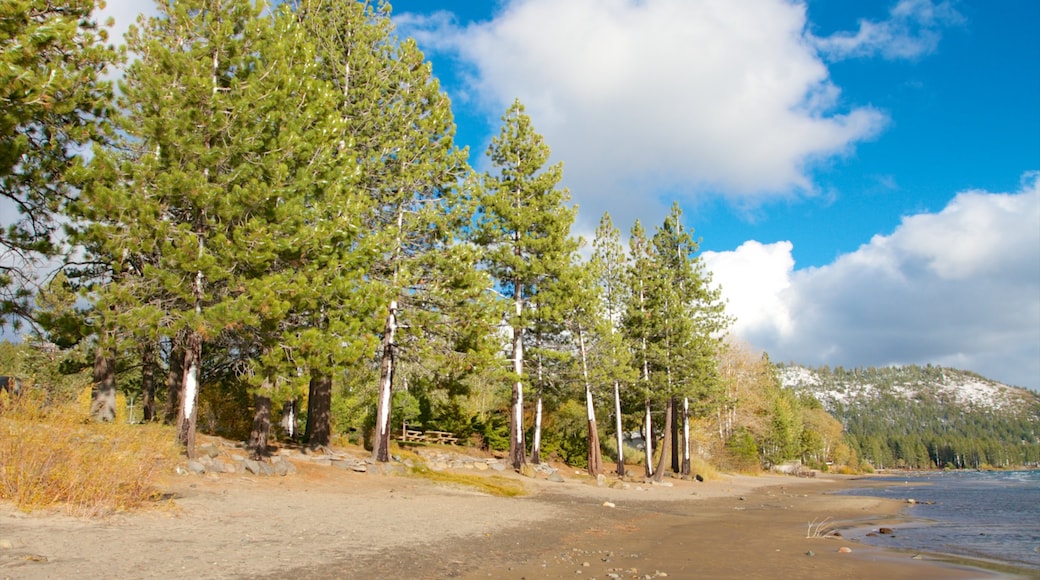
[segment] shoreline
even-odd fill
[[[965,566],[966,561],[929,553],[916,560],[899,551],[867,545],[847,538],[806,537],[813,521],[840,531],[904,521],[902,502],[874,497],[835,495],[832,491],[870,485],[851,476],[822,475],[816,478],[729,475],[707,482],[667,480],[665,486],[634,482],[602,487],[583,473],[557,465],[564,482],[525,478],[508,471],[494,475],[520,480],[530,493],[520,498],[491,497],[465,488],[440,485],[419,478],[354,472],[297,460],[299,473],[285,477],[261,477],[242,475],[171,476],[162,488],[178,500],[156,510],[115,515],[102,520],[84,520],[57,515],[23,514],[0,502],[0,578],[163,578],[182,575],[197,578],[270,578],[290,576],[303,579],[380,577],[421,578],[756,578],[1013,578],[1015,573]]]

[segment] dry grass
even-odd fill
[[[410,475],[438,483],[461,486],[494,496],[505,497],[516,497],[525,495],[526,491],[522,483],[518,480],[499,476],[489,476],[462,474],[449,472],[433,471],[424,466],[417,466],[410,469]]]
[[[0,499],[12,501],[20,510],[29,511],[58,507],[72,515],[94,517],[139,507],[158,496],[152,483],[159,474],[172,468],[179,455],[171,428],[154,425],[132,425],[122,422],[99,424],[88,422],[80,407],[46,408],[28,397],[11,400],[4,397],[0,402]]]

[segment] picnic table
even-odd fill
[[[444,431],[430,430],[425,431],[414,429],[409,429],[407,424],[403,424],[399,440],[409,442],[421,442],[428,443],[449,444],[453,445],[457,444],[458,439],[453,433]]]

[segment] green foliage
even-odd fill
[[[559,406],[551,416],[545,420],[543,432],[543,452],[549,456],[554,456],[568,465],[583,468],[587,466],[588,445],[586,409],[583,402],[575,399],[568,399]]]
[[[6,261],[0,272],[0,324],[19,323],[18,317],[31,319],[33,288],[40,282],[38,268],[60,250],[54,235],[61,223],[55,217],[75,194],[75,173],[80,164],[79,151],[92,141],[104,141],[112,91],[110,82],[101,80],[109,65],[117,62],[120,56],[105,46],[107,32],[94,21],[95,0],[5,0],[0,6],[0,144],[0,201],[18,210],[18,219],[0,231],[0,247]]]
[[[726,467],[738,471],[756,471],[760,468],[759,450],[754,437],[747,429],[741,429],[728,439],[725,445],[726,455],[724,461]]]

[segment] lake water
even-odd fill
[[[913,521],[893,526],[895,536],[857,537],[860,541],[873,545],[996,560],[1040,574],[1040,471],[957,471],[901,474],[895,477],[871,478],[867,480],[892,484],[841,492],[847,495],[862,495],[916,501],[904,511]]]

